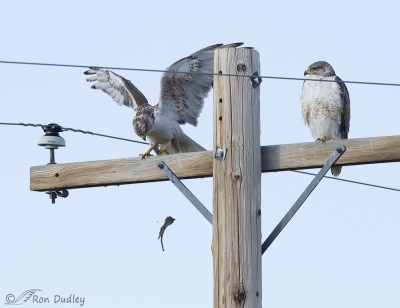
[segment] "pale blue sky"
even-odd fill
[[[2,250],[0,261],[0,307],[9,293],[17,295],[27,289],[42,289],[37,294],[44,297],[74,294],[85,297],[85,307],[192,307],[212,307],[212,283],[211,226],[188,202],[172,184],[167,182],[114,187],[71,190],[69,198],[59,199],[53,207],[46,194],[29,191],[29,166],[47,164],[49,153],[36,144],[43,132],[38,128],[0,126],[3,143],[0,167],[0,235]],[[242,41],[259,51],[263,75],[301,77],[308,65],[317,60],[329,61],[343,80],[400,82],[399,5],[397,1],[210,1],[14,1],[3,2],[0,14],[1,43],[0,60],[161,69],[199,49],[212,44]],[[399,307],[400,251],[398,242],[400,209],[399,193],[325,179],[263,257],[263,307]],[[133,111],[117,105],[103,93],[91,90],[81,69],[0,64],[2,90],[1,95],[0,122],[57,123],[64,126],[135,139],[131,125]],[[261,85],[261,143],[265,145],[312,141],[312,137],[302,120],[300,110],[301,81],[265,80]],[[392,135],[399,135],[400,88],[348,84],[351,101],[350,138]],[[267,236],[308,184],[312,177],[289,172],[262,175],[263,240]],[[56,151],[56,161],[61,163],[132,157],[144,152],[145,146],[69,132],[64,132],[67,147]],[[400,164],[394,163],[343,168],[342,178],[399,188]],[[212,148],[212,94],[209,95],[197,127],[183,126],[187,134],[208,149]],[[152,104],[158,101],[160,73],[116,71],[130,80],[145,94]],[[184,182],[211,211],[212,207],[212,179],[185,180]],[[166,215],[177,219],[166,231],[164,241],[166,251],[162,252],[157,237]],[[37,305],[27,301],[25,307]]]

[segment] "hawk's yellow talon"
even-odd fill
[[[159,154],[166,153],[166,154],[170,154],[170,153],[166,146],[164,146],[159,149]]]
[[[146,159],[144,158],[152,156],[154,155],[150,154],[150,151],[148,151],[142,154],[139,154],[139,155],[142,159]]]

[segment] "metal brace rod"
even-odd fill
[[[295,203],[274,229],[262,245],[262,255],[267,250],[272,243],[303,204],[308,197],[310,195],[332,166],[340,157],[346,150],[346,146],[341,145],[335,152],[327,161],[308,186]]]
[[[212,215],[208,210],[192,193],[179,179],[165,163],[166,162],[160,161],[158,165],[158,166],[169,179],[183,194],[196,208],[212,225]]]

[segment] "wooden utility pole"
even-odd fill
[[[253,88],[250,77],[215,76],[214,81],[214,147],[216,151],[213,167],[214,196],[213,201],[213,242],[212,246],[214,265],[214,308],[231,307],[248,307],[254,308],[261,307],[261,220],[261,162],[260,139],[260,103],[259,88]],[[214,74],[237,74],[250,75],[260,70],[258,51],[243,48],[237,49],[216,49],[214,64]]]

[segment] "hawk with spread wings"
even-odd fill
[[[309,126],[311,133],[316,140],[322,142],[333,140],[347,139],[350,125],[350,100],[349,93],[345,84],[336,74],[334,70],[330,64],[324,61],[319,61],[310,65],[304,73],[305,77],[311,80],[304,80],[301,98],[302,102],[302,113],[305,123]],[[331,171],[334,176],[339,176],[342,166],[332,166]]]
[[[171,149],[174,153],[202,151],[206,150],[198,144],[183,132],[180,125],[188,123],[196,126],[204,104],[204,99],[208,94],[212,86],[213,76],[214,50],[218,48],[238,47],[244,43],[233,43],[228,45],[219,44],[213,45],[200,50],[172,64],[163,74],[161,80],[161,91],[158,104],[153,106],[149,104],[145,96],[127,79],[110,71],[96,67],[92,67],[83,74],[90,75],[86,81],[97,82],[90,87],[94,89],[100,89],[112,97],[118,104],[133,108],[136,114],[133,120],[134,132],[143,139],[149,141],[151,146],[146,153],[139,155],[143,158],[148,157],[153,150],[158,154],[164,152],[169,153]]]

